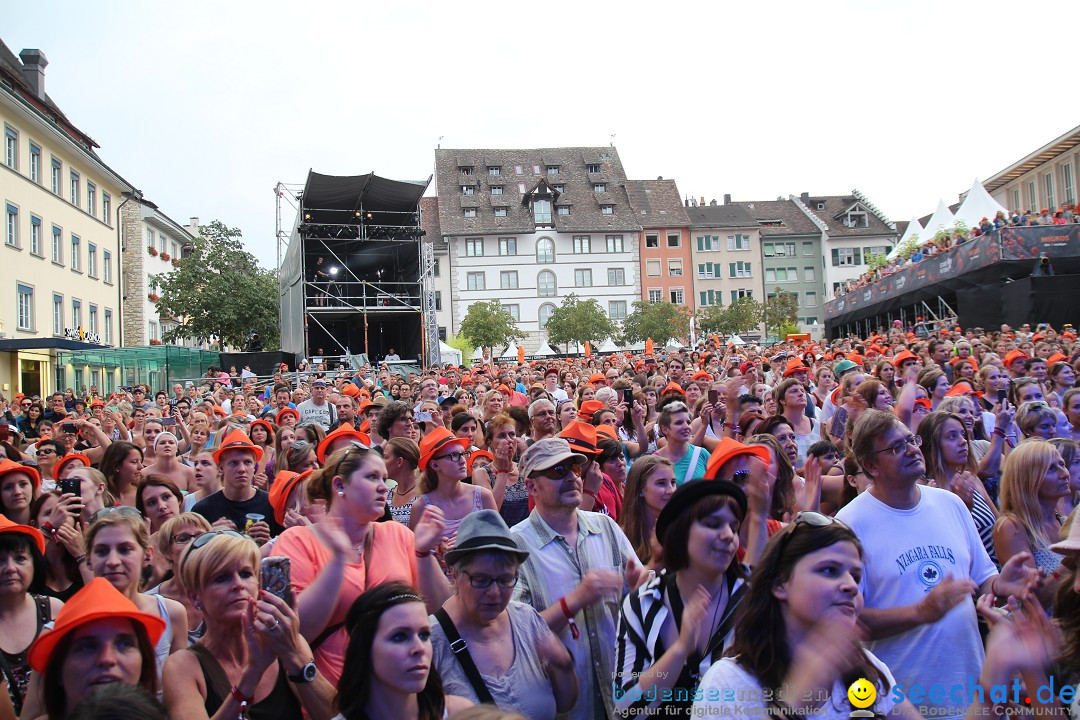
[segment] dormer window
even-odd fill
[[[587,172],[595,174],[600,173],[601,169],[599,164],[589,164],[587,167]]]
[[[477,218],[477,208],[464,208],[463,211],[464,218]]]
[[[593,188],[594,192],[602,193],[606,192],[606,183],[594,183]]]
[[[499,185],[491,185],[490,190],[492,195],[503,195],[503,186]]]
[[[462,177],[473,176],[473,166],[463,166],[459,168]]]
[[[507,207],[495,207],[494,210],[494,217],[507,217]]]
[[[560,166],[556,165],[546,165],[546,175],[558,175],[560,171]]]
[[[534,221],[537,226],[552,225],[552,205],[550,200],[538,198],[533,200],[532,205],[533,207]]]
[[[493,177],[497,177],[501,175],[501,167],[495,166],[488,166],[487,170],[489,176]]]
[[[570,216],[570,206],[557,206],[557,214],[560,216]]]
[[[564,193],[564,184],[560,183],[555,183],[557,184],[552,184],[552,190],[558,193]]]
[[[867,213],[863,211],[849,211],[846,216],[844,221],[844,225],[849,228],[864,228],[868,227],[868,220]]]
[[[598,157],[602,160],[609,160],[611,156],[610,157],[610,153],[605,152],[601,152]]]
[[[461,188],[462,194],[465,196],[473,196],[475,192],[474,186],[470,185],[463,185]]]
[[[614,206],[610,204],[601,205],[601,214],[606,215],[613,215],[614,211]]]
[[[816,206],[817,211],[821,211],[825,210],[825,203],[823,202],[818,202]]]

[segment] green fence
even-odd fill
[[[168,345],[70,352],[58,351],[56,357],[56,387],[61,390],[71,388],[79,392],[84,388],[96,387],[99,393],[107,394],[119,387],[140,384],[149,385],[152,389],[169,391],[174,379],[204,376],[209,367],[220,363],[219,353],[204,350]]]

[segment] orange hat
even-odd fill
[[[61,640],[84,624],[103,619],[121,618],[130,620],[140,625],[145,629],[152,647],[156,645],[166,627],[165,622],[159,615],[140,612],[133,602],[121,593],[105,578],[94,578],[65,603],[57,615],[53,629],[42,632],[31,646],[28,655],[31,667],[38,673],[44,672],[51,655]]]
[[[579,419],[587,422],[591,422],[593,417],[596,412],[605,408],[606,406],[604,402],[596,400],[585,400],[581,405],[577,415]]]
[[[251,422],[248,428],[248,433],[250,438],[251,429],[258,425],[263,426],[267,432],[268,438],[273,438],[274,434],[274,430],[271,424],[265,420],[259,419]]]
[[[912,360],[917,361],[920,359],[915,354],[906,349],[904,349],[892,358],[893,365],[898,368],[903,363]]]
[[[459,438],[444,427],[437,427],[421,439],[420,446],[421,455],[418,465],[421,471],[426,471],[428,463],[434,457],[436,453],[454,445],[459,446],[462,451],[468,450],[471,442],[466,438]]]
[[[607,381],[606,375],[599,373],[595,373],[590,376],[588,381],[590,384],[599,382],[603,383]]]
[[[1018,360],[1025,360],[1030,359],[1028,355],[1019,350],[1013,350],[1006,354],[1004,360],[1005,367],[1009,368]]]
[[[1067,357],[1063,354],[1058,352],[1049,356],[1046,361],[1048,365],[1052,366],[1058,362],[1067,361]]]
[[[278,412],[275,417],[275,421],[280,427],[282,424],[282,418],[288,415],[292,415],[298,422],[300,417],[299,412],[293,408],[285,407]]]
[[[747,445],[725,436],[712,452],[708,461],[705,476],[708,480],[717,479],[717,474],[725,463],[734,458],[741,455],[749,455],[757,457],[767,464],[771,462],[772,458],[768,448],[760,445]]]
[[[463,386],[467,384],[475,384],[470,375],[467,373],[462,376],[460,381],[460,385]]]
[[[685,394],[684,389],[678,384],[674,382],[669,382],[667,386],[662,389],[660,395],[662,396],[670,393]]]
[[[699,370],[692,375],[691,380],[694,381],[711,381],[713,377],[709,373],[703,370]]]
[[[256,463],[262,458],[263,454],[262,448],[254,444],[242,429],[237,429],[226,435],[219,449],[213,454],[215,462],[220,466],[222,455],[226,452],[234,450],[243,450],[252,452],[255,456]]]
[[[0,463],[0,477],[13,473],[22,473],[27,475],[31,480],[35,491],[39,489],[41,481],[40,475],[37,469],[33,467],[24,465],[9,459],[3,459]]]
[[[355,429],[351,423],[344,423],[327,435],[318,445],[316,451],[317,456],[320,463],[325,463],[327,452],[330,445],[340,439],[345,438],[351,438],[359,442],[368,447],[371,447],[371,440],[368,435]]]
[[[214,404],[213,407],[213,411],[216,415],[220,415],[222,417],[226,417],[227,415],[222,406]]]
[[[361,432],[366,434],[371,432],[371,425],[370,420],[365,419],[358,427],[357,429]]]
[[[497,389],[501,393],[510,396],[513,394],[510,388],[504,384],[500,384]]]
[[[800,358],[796,357],[791,357],[787,363],[783,375],[786,378],[790,377],[794,374],[800,372],[809,372],[810,368],[806,366]]]
[[[91,400],[90,406],[91,408],[96,407],[104,407],[105,405],[104,401],[100,397],[96,397]]]
[[[597,446],[597,428],[589,423],[578,420],[570,423],[559,433],[559,437],[567,440],[571,448],[575,452],[584,454],[593,457],[599,454]]]
[[[1035,342],[1046,339],[1044,335],[1040,333],[1035,333],[1032,337],[1032,341]]]
[[[360,394],[360,389],[355,383],[349,382],[343,386],[342,390],[342,394],[351,397],[358,397]]]
[[[612,425],[602,425],[596,426],[598,441],[601,439],[607,439],[619,442],[616,430]]]
[[[363,414],[367,408],[371,407],[375,405],[371,400],[367,399],[361,401],[357,409],[357,414]]]
[[[82,462],[84,467],[91,467],[92,463],[89,457],[84,454],[76,453],[69,453],[58,460],[53,469],[53,478],[60,478],[65,467],[74,462]]]
[[[973,391],[972,386],[966,382],[958,382],[949,389],[946,394],[946,397],[961,396],[969,396]]]
[[[932,409],[932,405],[931,401],[927,398],[919,398],[914,401],[914,406],[920,406],[924,407],[929,410]]]
[[[269,500],[274,510],[274,517],[279,525],[283,525],[287,508],[286,504],[292,489],[305,480],[312,474],[313,470],[309,470],[299,473],[286,470],[282,470],[275,477],[269,492]]]
[[[477,460],[485,458],[493,462],[494,462],[494,458],[493,454],[485,450],[476,450],[472,452],[467,461],[467,470],[470,475],[472,474],[474,464]]]
[[[853,352],[847,356],[848,360],[855,363],[857,365],[865,365],[865,358],[857,353]]]
[[[26,525],[19,524],[12,521],[2,514],[0,514],[0,534],[5,533],[16,533],[28,536],[34,543],[43,556],[46,549],[45,539],[41,531],[36,528]]]

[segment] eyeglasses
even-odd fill
[[[456,451],[449,453],[433,458],[433,460],[449,459],[453,462],[458,462],[465,458],[469,456],[463,451]]]
[[[142,514],[136,508],[129,506],[116,506],[103,508],[94,513],[90,519],[90,524],[93,524],[102,518],[115,513],[121,516],[143,518]]]
[[[534,471],[530,476],[535,478],[538,477],[544,477],[553,480],[560,480],[572,473],[579,476],[581,472],[581,467],[579,464],[563,462],[548,468]]]
[[[56,451],[51,448],[40,448],[37,453],[38,456],[45,455],[55,455]]]
[[[873,452],[870,454],[877,454],[887,452],[893,456],[899,455],[905,451],[910,444],[918,448],[922,446],[922,437],[913,434],[903,439],[899,440],[887,447]]]
[[[172,543],[179,545],[185,545],[205,534],[203,531],[199,533],[181,533],[172,537]]]
[[[475,589],[484,590],[488,588],[494,583],[501,589],[510,589],[516,586],[518,579],[518,575],[508,575],[495,578],[484,576],[476,576],[466,571],[461,572],[469,578],[470,586]]]
[[[195,537],[191,544],[191,550],[188,551],[189,553],[202,547],[212,540],[215,536],[221,536],[221,535],[244,539],[245,535],[233,530],[216,530],[207,532]]]

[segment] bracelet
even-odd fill
[[[234,684],[230,689],[229,693],[241,706],[241,713],[250,702],[250,698],[245,697]]]
[[[436,550],[432,549],[427,551],[422,552],[418,550],[414,551],[417,558],[423,558],[430,557],[436,554]]]
[[[1005,439],[1006,435],[1006,434],[1004,430],[995,427],[993,431],[992,432],[993,435],[997,435]]]
[[[592,498],[596,501],[600,501],[598,495],[595,491],[583,487],[582,493]]]
[[[559,599],[560,606],[566,618],[571,631],[572,636],[575,640],[580,638],[580,631],[569,608],[565,596]]]
[[[75,561],[77,565],[82,565],[86,559],[86,555],[82,554],[74,558],[74,562]]]
[[[995,599],[999,597],[996,590],[996,582],[1000,575],[995,575],[991,582],[990,590]]]

